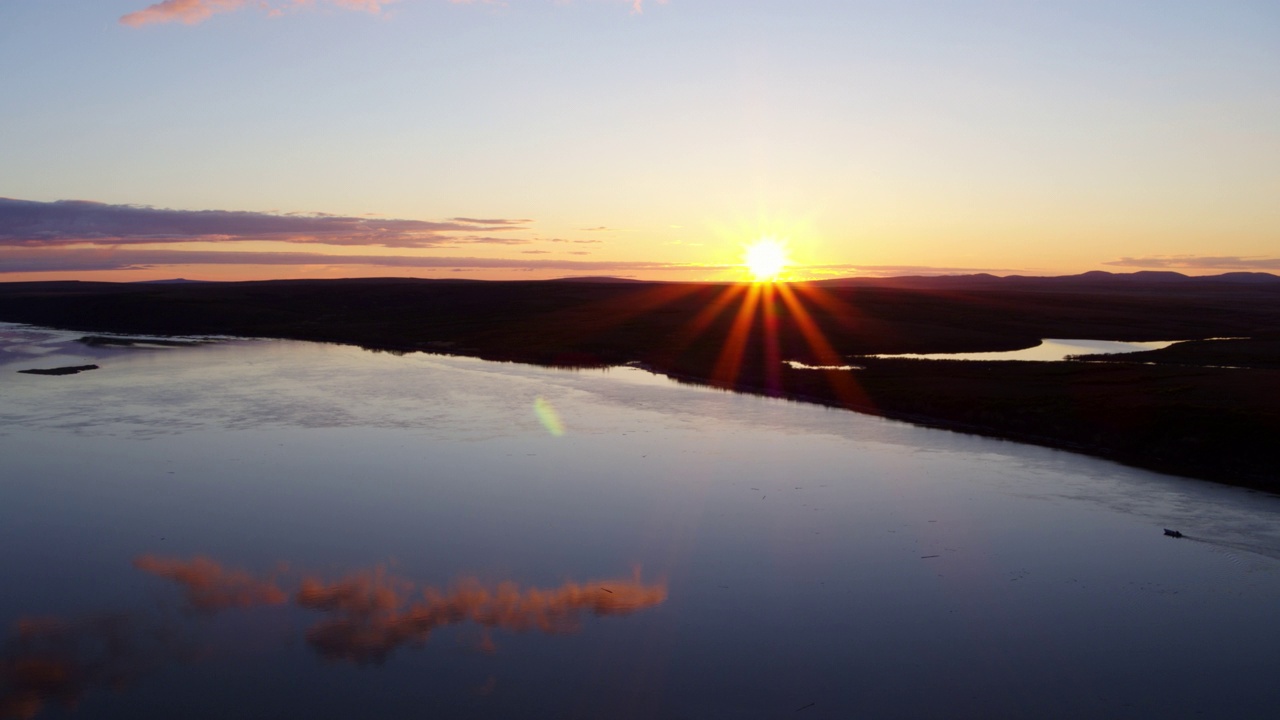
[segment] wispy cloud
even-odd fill
[[[205,21],[215,14],[237,10],[246,5],[249,0],[165,0],[137,11],[121,16],[120,23],[134,27],[139,27],[148,24],[178,22],[191,25]]]
[[[395,268],[457,268],[469,270],[555,270],[600,272],[685,271],[704,273],[727,270],[733,266],[702,265],[639,261],[587,261],[564,259],[518,258],[487,258],[444,256],[425,257],[421,256],[346,255],[299,252],[259,252],[138,249],[88,249],[76,248],[56,249],[0,248],[0,272],[12,273],[101,271],[106,270],[138,270],[169,266],[214,265],[303,266],[373,266]]]
[[[336,8],[378,15],[387,7],[401,0],[277,0],[273,2],[266,0],[163,0],[122,16],[119,22],[132,27],[139,27],[151,24],[180,23],[191,25],[202,23],[216,14],[235,11],[248,7],[265,11],[270,17],[278,17],[294,11],[325,5]],[[643,14],[646,0],[608,0],[616,3],[629,5],[633,14]],[[506,5],[498,0],[447,0],[453,4],[463,4]],[[660,4],[666,4],[667,0],[653,0]],[[558,4],[568,4],[562,0],[557,0]]]
[[[372,13],[380,13],[384,6],[398,2],[398,0],[331,0],[334,4],[348,9],[359,10]],[[310,4],[313,0],[303,0],[304,3]]]
[[[889,277],[955,275],[988,273],[995,274],[999,273],[1008,274],[1018,271],[1008,268],[983,268],[907,265],[869,265],[847,264],[798,265],[797,270],[816,276],[850,276]]]
[[[499,219],[481,220],[459,218],[442,222],[310,214],[285,214],[216,210],[187,211],[73,200],[68,201],[40,202],[0,198],[0,246],[44,247],[86,244],[115,246],[183,242],[217,242],[272,241],[349,246],[376,246],[400,248],[423,248],[462,243],[499,244],[523,244],[531,241],[511,236],[485,236],[469,234],[521,230],[528,221]]]
[[[398,2],[398,0],[285,0],[271,4],[265,0],[164,0],[120,17],[121,24],[137,27],[150,24],[177,23],[192,25],[200,23],[219,13],[235,11],[245,7],[253,7],[266,10],[270,16],[280,16],[291,10],[313,7],[321,3],[344,9],[380,14],[385,6]]]
[[[1133,268],[1242,270],[1247,271],[1261,271],[1280,270],[1280,257],[1242,256],[1210,256],[1179,255],[1173,256],[1125,257],[1104,263],[1104,265]]]
[[[645,0],[630,0],[633,14],[639,14],[643,13]],[[666,4],[669,0],[655,0],[659,4]]]

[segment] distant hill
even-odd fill
[[[1280,289],[1280,276],[1259,272],[1236,272],[1207,276],[1192,276],[1170,271],[1141,271],[1130,273],[1114,273],[1103,271],[1091,271],[1080,274],[1061,276],[1024,276],[1020,275],[1000,276],[984,273],[965,275],[882,277],[854,277],[815,281],[809,283],[821,287],[875,287],[921,289],[973,290],[1067,290],[1077,288],[1081,290],[1166,288],[1179,286],[1244,285],[1262,286],[1273,285]]]
[[[575,277],[559,278],[553,281],[558,282],[595,283],[645,283],[650,281],[629,278],[609,276],[584,276],[580,277]]]

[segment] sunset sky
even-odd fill
[[[59,279],[127,280],[385,276],[516,278],[611,275],[658,279],[742,279],[744,247],[764,236],[781,240],[795,263],[788,278],[981,272],[1034,274],[1171,269],[1193,274],[1248,270],[1280,272],[1280,4],[1273,0],[1031,1],[797,0],[171,0],[3,0],[0,20],[0,281]]]

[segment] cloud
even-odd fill
[[[795,269],[803,273],[818,275],[852,275],[876,277],[922,276],[952,275],[990,273],[1012,273],[1017,271],[1009,268],[982,268],[908,265],[870,265],[848,264],[797,265]]]
[[[190,25],[197,24],[206,20],[215,14],[237,10],[248,4],[248,0],[165,0],[137,11],[127,14],[120,18],[120,23],[134,27],[157,23],[179,22]]]
[[[249,6],[267,9],[270,16],[279,16],[290,10],[314,6],[318,0],[290,0],[272,5],[264,0],[165,0],[120,17],[120,23],[134,27],[146,25],[178,22],[190,25],[201,23],[216,14],[234,11]],[[349,10],[362,11],[379,15],[385,7],[399,0],[325,0],[326,4]]]
[[[1280,257],[1208,256],[1178,255],[1171,256],[1125,257],[1104,263],[1103,265],[1136,268],[1189,269],[1204,269],[1262,271],[1280,270]]]
[[[456,239],[460,242],[472,244],[520,245],[529,244],[533,241],[523,238],[503,237],[481,236],[466,236]]]
[[[639,261],[587,261],[556,259],[512,258],[486,258],[443,256],[332,255],[319,253],[104,249],[18,249],[0,250],[0,272],[10,273],[133,270],[162,266],[215,265],[326,266],[369,266],[411,268],[566,270],[603,272],[652,270],[675,271],[683,270],[705,272],[728,269],[732,266],[721,266]]]
[[[119,19],[120,24],[136,27],[152,24],[181,23],[191,25],[199,24],[216,14],[235,11],[245,7],[253,7],[265,10],[270,17],[280,17],[288,12],[323,4],[342,9],[380,15],[385,8],[400,0],[277,0],[273,3],[266,0],[164,0],[123,16]],[[610,0],[630,5],[632,14],[642,14],[644,10],[644,0]],[[491,4],[506,5],[498,0],[447,0],[454,5]],[[666,4],[667,0],[655,0],[660,4]]]
[[[399,0],[330,0],[335,4],[346,9],[359,10],[375,14],[380,13],[384,6],[397,2]]]
[[[644,10],[644,4],[645,0],[630,0],[633,14],[642,14]],[[659,4],[666,4],[668,0],[655,0]]]
[[[611,1],[624,3],[630,6],[632,14],[643,14],[646,0],[611,0]],[[452,2],[469,4],[475,0],[449,0]],[[557,0],[557,4],[571,4],[574,0]],[[655,3],[664,5],[667,4],[668,0],[653,0]]]
[[[507,225],[526,225],[533,221],[529,219],[482,219],[463,217],[456,217],[450,219],[457,222],[478,225],[500,226]]]
[[[503,232],[523,229],[526,220],[481,221],[458,219],[443,222],[326,215],[283,214],[217,210],[186,211],[75,200],[41,202],[0,198],[0,246],[44,247],[83,244],[119,246],[124,245],[188,242],[274,241],[336,245],[361,245],[403,248],[422,248],[460,242],[515,244],[529,242],[518,238],[456,237],[448,233],[467,232]]]

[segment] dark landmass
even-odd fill
[[[1171,273],[1087,274],[1063,278],[974,277],[859,279],[794,284],[762,291],[760,303],[750,303],[747,285],[565,281],[493,282],[450,280],[377,279],[145,285],[70,282],[0,283],[0,320],[86,331],[162,335],[236,335],[344,343],[390,352],[427,351],[566,367],[594,367],[634,362],[683,381],[828,405],[944,428],[1073,450],[1159,471],[1280,491],[1280,465],[1274,456],[1280,421],[1280,277],[1245,272],[1203,279]],[[871,354],[999,351],[1034,347],[1043,337],[1133,341],[1190,340],[1164,350],[1113,356],[1090,356],[1087,362],[936,361],[862,357]],[[819,366],[852,364],[860,371],[793,369],[784,360]]]
[[[98,365],[91,364],[80,366],[69,366],[56,368],[20,370],[16,372],[27,374],[55,376],[71,375],[90,370],[100,369]]]
[[[1207,367],[1246,368],[1280,370],[1280,338],[1274,337],[1270,339],[1227,338],[1179,343],[1163,349],[1116,355],[1109,354],[1087,356],[1090,361],[1112,361]]]

